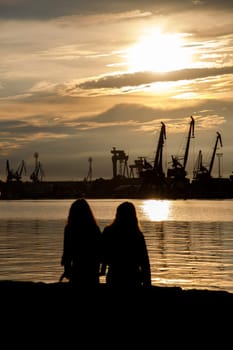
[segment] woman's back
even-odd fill
[[[99,284],[99,270],[100,258],[99,254],[101,233],[88,204],[84,199],[79,199],[73,203],[70,209],[67,224],[64,230],[64,246],[62,259],[62,263],[68,271],[70,281],[79,286],[87,286]]]
[[[108,266],[108,269],[106,281],[109,285],[116,286],[120,286],[135,287],[150,283],[150,269],[148,253],[144,237],[138,225],[135,208],[131,202],[123,202],[117,209],[116,217],[113,223],[105,228],[102,234],[102,246],[105,262]]]

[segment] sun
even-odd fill
[[[142,205],[142,209],[143,213],[148,220],[153,221],[160,221],[167,220],[169,216],[170,208],[170,202],[166,200],[145,200]]]
[[[185,35],[178,33],[162,33],[160,29],[156,29],[147,35],[140,37],[139,41],[133,46],[128,49],[126,55],[126,60],[129,70],[134,72],[137,71],[151,71],[164,72],[186,68],[190,66],[191,62],[191,52],[185,40]]]

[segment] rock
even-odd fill
[[[224,348],[223,344],[231,341],[232,333],[231,320],[233,308],[233,294],[223,291],[195,290],[183,290],[178,287],[161,287],[153,286],[147,289],[137,290],[127,290],[123,288],[116,290],[111,290],[104,284],[93,290],[88,290],[73,288],[67,283],[53,283],[6,281],[0,281],[1,302],[2,338],[10,348],[11,342],[13,347],[17,333],[17,346],[22,347],[29,343],[30,348],[39,347],[61,347],[61,341],[65,342],[66,348],[73,347],[81,348],[96,347],[112,349],[126,347],[141,346],[145,349],[159,343],[163,345],[155,348],[167,348],[180,346],[184,341],[185,348],[197,348],[206,341],[206,347],[215,346],[218,339],[221,343],[220,348]]]

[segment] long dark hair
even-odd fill
[[[128,201],[126,201],[122,203],[117,207],[116,214],[115,218],[113,222],[113,225],[131,228],[132,229],[140,230],[140,226],[139,224],[135,206],[134,205],[134,204]]]
[[[97,226],[97,223],[93,213],[88,202],[83,198],[80,198],[73,202],[69,210],[69,212],[67,220],[68,225],[75,226],[86,226],[90,227]]]

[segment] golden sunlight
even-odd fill
[[[146,200],[143,202],[142,209],[142,210],[147,219],[148,219],[151,221],[158,221],[167,220],[169,215],[170,207],[170,202],[166,200]]]
[[[158,28],[148,35],[143,36],[139,39],[138,43],[128,49],[126,55],[126,60],[130,71],[152,71],[163,72],[182,69],[186,68],[190,66],[192,62],[192,55],[191,50],[188,46],[185,40],[185,34],[174,33],[170,34],[162,33]]]

